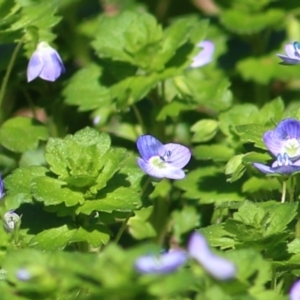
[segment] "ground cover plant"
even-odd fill
[[[4,300],[63,300],[130,299],[263,300],[300,299],[300,209],[299,204],[300,178],[300,13],[298,1],[255,0],[155,0],[0,0],[0,218],[0,298]]]

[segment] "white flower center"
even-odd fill
[[[159,156],[154,156],[149,159],[149,163],[156,167],[161,168],[159,169],[163,169],[167,167],[167,163],[164,158],[165,157]]]
[[[291,158],[292,158],[299,155],[300,145],[300,141],[294,138],[293,138],[291,139],[287,139],[284,144],[284,151],[282,152],[287,153],[287,155]]]

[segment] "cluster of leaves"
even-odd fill
[[[279,66],[276,55],[285,43],[299,39],[298,1],[212,0],[215,17],[205,16],[206,8],[201,6],[201,12],[191,5],[189,15],[173,8],[172,18],[163,20],[164,27],[146,7],[152,7],[153,1],[103,1],[85,0],[25,0],[0,0],[1,74],[4,79],[0,93],[1,114],[0,141],[0,170],[4,177],[5,197],[1,199],[0,214],[13,210],[21,216],[20,223],[11,234],[0,228],[0,285],[3,299],[178,299],[285,299],[293,281],[300,276],[300,222],[297,191],[289,195],[294,202],[280,203],[281,181],[274,177],[266,177],[252,167],[252,162],[266,162],[272,159],[261,139],[265,131],[274,128],[279,121],[288,117],[300,119],[298,97],[299,85],[299,68]],[[219,253],[237,265],[237,275],[231,282],[220,282],[213,279],[197,264],[191,261],[174,273],[162,275],[138,275],[134,268],[134,262],[141,255],[160,252],[161,248],[184,248],[189,234],[193,229],[198,229]],[[135,142],[140,134],[153,134],[163,142],[178,142],[190,147],[193,155],[185,179],[174,182],[166,179],[151,182],[136,164]],[[26,64],[39,41],[55,42],[66,67],[66,75],[54,83],[41,82],[40,78],[29,84],[25,82]],[[213,40],[215,47],[214,59],[209,65],[199,68],[190,68],[193,57],[201,51],[197,44],[205,39]],[[24,270],[30,275],[27,279],[18,274]],[[139,245],[142,240],[152,244]],[[21,44],[23,51],[15,52]]]

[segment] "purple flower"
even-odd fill
[[[297,42],[293,42],[295,43],[292,43],[285,45],[285,51],[287,55],[277,54],[277,56],[283,60],[280,64],[288,65],[292,65],[299,64],[300,62],[300,44]]]
[[[277,157],[277,160],[273,163],[271,167],[260,163],[253,163],[254,166],[262,172],[268,174],[274,174],[289,175],[296,172],[300,171],[300,161],[293,162],[291,161],[286,153],[284,153],[284,155],[279,154]]]
[[[141,156],[137,161],[141,169],[151,176],[158,178],[183,179],[186,175],[182,169],[189,161],[191,157],[191,153],[188,148],[179,144],[169,143],[164,145],[154,137],[150,135],[143,135],[138,138],[137,143],[137,147],[139,152]]]
[[[295,119],[289,118],[280,122],[274,130],[267,131],[264,135],[263,140],[265,144],[271,153],[276,157],[280,154],[283,155],[285,152],[293,162],[296,159],[300,158],[300,122]]]
[[[295,282],[292,286],[290,290],[289,296],[290,298],[290,300],[299,300],[300,298],[300,280],[299,280]]]
[[[206,40],[197,44],[197,47],[202,48],[198,55],[196,55],[193,59],[193,61],[190,67],[195,68],[203,66],[211,62],[215,47],[213,42]]]
[[[4,197],[5,193],[4,192],[4,187],[2,177],[0,173],[0,200]]]
[[[159,256],[149,255],[138,258],[135,263],[135,267],[138,272],[145,274],[150,273],[159,274],[163,274],[172,272],[176,270],[186,262],[187,256],[185,252],[178,250],[173,250]]]
[[[236,274],[236,267],[233,263],[226,259],[218,256],[211,252],[208,244],[205,238],[199,233],[195,232],[190,238],[188,245],[188,251],[191,257],[197,260],[208,273],[215,278],[221,280],[225,280],[232,279]]]
[[[280,122],[274,130],[267,131],[263,136],[263,140],[269,151],[277,158],[271,167],[263,164],[257,163],[252,164],[261,171],[268,174],[276,174],[289,175],[295,172],[300,171],[300,122],[295,119],[289,118]]]
[[[65,68],[61,59],[57,51],[51,47],[45,42],[40,42],[37,47],[37,48],[32,55],[29,61],[27,69],[27,81],[29,82],[33,80],[38,77],[51,82],[55,81],[61,74],[65,72]]]

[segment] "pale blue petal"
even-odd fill
[[[135,267],[137,271],[144,274],[151,273],[156,273],[161,274],[173,272],[179,268],[180,266],[184,264],[187,258],[186,254],[182,251],[176,250],[174,250],[167,253],[160,255],[159,257],[151,255],[147,256],[143,256],[137,259],[135,263]]]
[[[259,170],[264,173],[269,174],[273,174],[274,172],[273,168],[272,168],[269,166],[259,163],[253,163],[254,166]]]
[[[54,82],[65,70],[63,64],[62,64],[60,59],[58,59],[58,54],[57,56],[56,50],[55,52],[47,53],[45,51],[45,55],[43,56],[43,60],[44,66],[39,76],[41,78],[48,81]]]
[[[191,151],[186,147],[182,145],[173,143],[169,143],[169,144],[164,145],[164,147],[166,151],[170,151],[170,155],[167,160],[168,163],[173,166],[177,168],[183,168],[189,161],[191,157]]]
[[[193,61],[190,67],[195,68],[203,66],[211,62],[212,60],[213,55],[215,46],[214,47],[214,43],[210,41],[202,41],[202,42],[196,45],[198,46],[196,47],[203,48],[199,53],[198,55],[193,58]]]
[[[29,61],[27,69],[27,81],[29,82],[33,80],[39,76],[42,70],[44,65],[42,60],[38,52],[36,50],[32,55]]]
[[[18,269],[16,275],[17,278],[22,281],[26,281],[30,279],[31,279],[32,276],[30,274],[27,270],[22,268],[23,269]]]
[[[295,282],[292,286],[290,290],[289,296],[290,298],[290,300],[299,300],[300,298],[300,280],[299,280]]]
[[[284,149],[284,139],[281,138],[281,136],[279,136],[275,130],[270,130],[265,133],[263,137],[263,140],[268,149],[273,155],[277,157],[278,155],[283,153]]]
[[[164,152],[163,144],[158,140],[152,136],[150,135],[143,135],[139,137],[137,141],[137,147],[140,154],[143,159],[147,161],[147,159],[148,161],[151,157],[160,155],[161,152]]]
[[[291,58],[287,56],[280,54],[276,54],[279,58],[283,60],[284,61],[280,62],[280,64],[289,65],[293,65],[300,64],[300,60],[298,57],[297,59]]]
[[[224,258],[218,256],[212,253],[204,237],[199,233],[193,233],[189,241],[188,247],[188,251],[191,256],[192,257],[197,260],[208,273],[215,278],[221,280],[226,280],[234,278],[236,274],[236,266],[230,261]]]
[[[140,158],[137,159],[138,164],[143,171],[149,175],[156,178],[166,178],[173,179],[177,180],[182,179],[186,176],[185,175],[184,171],[178,168],[176,168],[168,164],[166,164],[164,168],[162,168],[155,166],[148,162]]]
[[[138,164],[143,171],[149,175],[158,178],[164,178],[164,174],[161,169],[152,165],[144,160],[140,158],[138,158],[137,161]]]
[[[298,46],[298,42],[293,42],[295,43],[292,43],[285,45],[285,51],[288,57],[292,58],[293,59],[299,60],[300,58],[299,50],[297,46]]]

